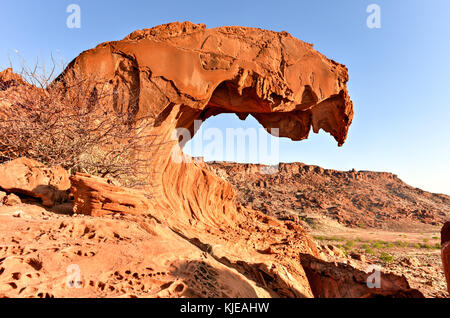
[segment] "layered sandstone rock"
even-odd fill
[[[441,246],[442,260],[445,274],[447,282],[447,288],[450,294],[450,221],[447,221],[444,225],[441,231]]]
[[[132,189],[127,189],[113,184],[111,180],[104,179],[90,175],[78,173],[70,177],[71,185],[71,192],[74,196],[74,206],[73,213],[85,214],[95,216],[118,213],[125,214],[144,214],[149,211],[149,199],[146,197],[145,192]]]
[[[313,49],[311,44],[305,43],[284,32],[279,33],[265,30],[242,27],[225,27],[208,29],[203,25],[196,25],[189,22],[169,24],[134,32],[121,41],[104,43],[91,50],[84,52],[71,63],[59,81],[69,76],[93,76],[99,81],[108,81],[115,94],[114,109],[134,108],[138,117],[151,114],[157,116],[160,127],[167,126],[170,113],[178,113],[177,118],[170,120],[171,128],[182,127],[193,129],[194,119],[204,120],[211,116],[226,112],[237,113],[242,119],[251,114],[267,128],[280,128],[280,136],[298,140],[307,138],[311,127],[316,131],[323,129],[333,135],[340,145],[344,143],[353,115],[353,110],[346,86],[348,76],[346,67],[327,58]]]
[[[61,167],[46,167],[35,160],[27,158],[19,158],[0,165],[0,188],[8,192],[18,193],[38,198],[42,200],[43,205],[48,206],[53,206],[56,202],[61,202],[67,199],[67,192],[70,187],[69,173]]]

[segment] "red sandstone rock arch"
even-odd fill
[[[149,174],[153,183],[157,185],[155,200],[161,211],[171,211],[187,223],[211,224],[220,219],[237,218],[231,186],[218,179],[199,164],[171,162],[171,153],[180,151],[173,133],[174,129],[183,127],[192,130],[194,121],[206,119],[217,114],[232,112],[243,118],[251,113],[266,129],[279,128],[279,136],[298,140],[306,139],[311,129],[316,133],[320,128],[330,133],[341,146],[344,142],[353,116],[352,103],[348,95],[346,85],[348,78],[346,67],[327,58],[313,49],[311,44],[305,43],[284,32],[277,32],[245,27],[224,27],[208,29],[203,25],[184,22],[164,25],[134,32],[121,41],[106,42],[79,55],[56,81],[63,81],[66,76],[94,76],[99,83],[109,85],[114,97],[111,102],[112,108],[122,110],[132,107],[137,119],[150,115],[156,119],[154,129],[161,145],[153,154],[153,167]]]
[[[251,113],[265,128],[277,127],[281,136],[297,140],[306,139],[311,128],[317,133],[320,128],[330,133],[341,146],[344,142],[353,116],[353,107],[346,88],[348,76],[346,67],[327,58],[313,49],[311,44],[305,43],[284,32],[277,32],[245,27],[224,27],[208,29],[203,25],[184,22],[164,25],[134,32],[121,41],[106,42],[79,55],[55,82],[63,82],[66,77],[92,76],[99,84],[108,86],[112,93],[111,109],[120,110],[132,108],[137,120],[148,115],[155,117],[153,131],[160,146],[152,153],[152,166],[149,176],[154,186],[152,190],[151,214],[178,234],[188,239],[220,261],[256,277],[264,272],[270,280],[268,288],[276,295],[293,296],[313,296],[306,277],[298,259],[299,252],[318,256],[314,243],[301,228],[290,225],[286,228],[280,223],[257,212],[237,206],[234,199],[235,194],[231,185],[213,173],[205,164],[187,161],[175,162],[171,159],[174,152],[183,154],[173,129],[183,127],[191,130],[195,119],[204,120],[219,113],[232,112],[243,118]],[[290,256],[276,263],[266,263],[276,257],[257,252],[258,238],[256,234],[260,231],[274,231],[273,237],[292,238]],[[248,249],[245,254],[246,262],[242,262],[242,249]]]

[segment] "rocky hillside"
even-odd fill
[[[305,216],[315,214],[325,215],[347,226],[357,227],[391,228],[406,223],[412,224],[418,222],[433,225],[440,225],[450,217],[450,197],[446,195],[430,193],[408,185],[395,175],[387,172],[355,171],[339,171],[298,163],[282,163],[276,174],[269,174],[261,173],[263,165],[229,163],[225,162],[210,162],[210,167],[226,179],[231,182],[239,193],[238,200],[241,204],[277,217],[281,219],[291,219],[294,215]]]

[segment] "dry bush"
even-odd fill
[[[111,106],[111,100],[117,93],[106,83],[97,83],[94,78],[76,79],[50,82],[51,76],[38,76],[36,71],[24,67],[21,74],[28,83],[37,84],[36,86],[21,85],[9,90],[0,100],[11,107],[2,107],[0,115],[4,118],[0,122],[0,160],[6,161],[21,157],[28,157],[39,161],[49,166],[59,165],[72,172],[82,172],[115,179],[125,186],[137,187],[147,185],[145,172],[150,163],[146,152],[152,151],[154,144],[151,144],[152,137],[148,132],[153,124],[152,118],[141,118],[136,121],[136,108],[132,100],[125,111],[114,110]]]

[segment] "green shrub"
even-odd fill
[[[375,241],[371,243],[372,248],[378,249],[380,248],[384,248],[384,246],[381,242],[377,241]]]
[[[390,242],[384,242],[385,249],[386,248],[393,248],[394,246],[394,244]]]
[[[349,240],[343,245],[343,249],[347,251],[348,251],[352,249],[353,249],[353,248],[355,244],[353,241]]]
[[[395,246],[403,248],[408,246],[408,243],[406,242],[397,240],[397,241],[394,242]]]
[[[375,255],[375,253],[372,248],[371,249],[368,245],[365,249],[365,253],[372,255]]]
[[[382,252],[379,257],[379,259],[386,263],[392,263],[394,260],[394,256],[390,255],[389,253],[383,252]]]

